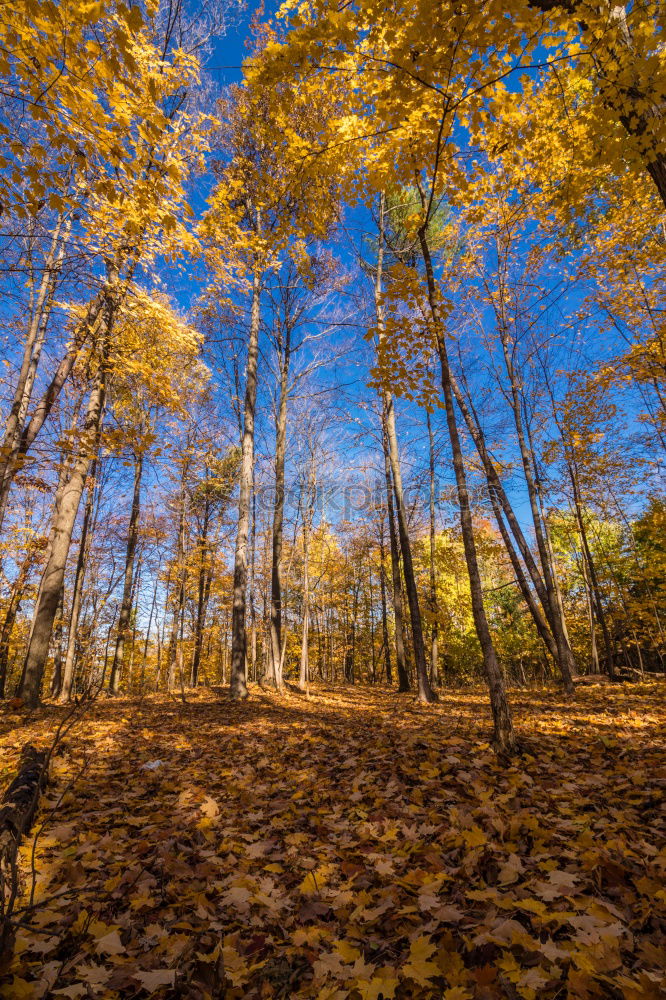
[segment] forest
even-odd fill
[[[666,638],[666,7],[658,0],[287,0],[281,5],[225,0],[17,0],[0,8],[0,437],[0,996],[11,998],[307,998],[326,1000],[657,999],[666,985],[663,804]]]

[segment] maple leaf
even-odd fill
[[[383,967],[376,970],[371,979],[367,981],[356,980],[356,988],[361,996],[361,1000],[392,1000],[395,996],[395,992],[399,985],[399,979],[395,970],[389,967]]]
[[[411,942],[407,963],[400,968],[400,973],[403,978],[410,978],[422,986],[429,986],[429,980],[441,974],[439,967],[429,959],[436,949],[436,945],[426,936],[420,936]]]
[[[305,895],[312,895],[320,892],[322,888],[326,885],[335,869],[334,865],[327,864],[319,866],[314,870],[307,873],[307,874],[299,886],[299,891]]]
[[[112,931],[107,934],[97,939],[95,946],[95,951],[101,954],[116,955],[122,954],[126,952],[126,948],[122,943],[118,931]]]
[[[472,848],[480,847],[486,844],[488,839],[483,830],[476,826],[475,826],[468,830],[463,830],[462,835],[467,845]]]
[[[213,819],[220,815],[220,808],[217,802],[211,796],[206,796],[203,801],[199,806],[199,808],[203,815],[209,819]]]
[[[145,972],[137,972],[133,974],[133,978],[137,980],[144,989],[149,992],[154,992],[162,987],[174,985],[175,977],[175,970],[163,969],[158,969]]]
[[[221,902],[227,906],[245,906],[252,897],[252,893],[248,888],[243,885],[237,885],[232,887],[223,895]]]

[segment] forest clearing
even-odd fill
[[[387,690],[317,688],[308,696],[294,691],[281,696],[253,687],[250,700],[239,703],[209,691],[187,692],[187,703],[162,697],[97,701],[64,738],[35,832],[21,851],[27,885],[20,904],[14,960],[3,978],[5,997],[315,997],[337,1000],[597,997],[639,999],[663,997],[665,824],[663,797],[666,754],[663,682],[633,686],[587,685],[572,704],[550,689],[512,692],[521,752],[512,760],[500,760],[490,746],[491,720],[482,689],[445,693],[437,706],[423,706]],[[48,706],[27,717],[2,716],[2,769],[15,765],[23,740],[46,741],[63,709]]]

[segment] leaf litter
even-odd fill
[[[315,688],[309,697],[292,692],[277,696],[255,688],[248,703],[234,704],[223,694],[203,690],[183,704],[163,698],[99,700],[68,736],[40,808],[32,873],[32,836],[21,848],[23,886],[13,958],[2,971],[0,995],[9,998],[318,998],[322,1000],[471,1000],[605,997],[634,1000],[663,997],[666,914],[664,814],[664,685],[655,682],[621,687],[582,685],[573,704],[546,690],[513,693],[522,751],[511,760],[497,758],[489,743],[489,721],[483,691],[443,692],[439,705],[424,707],[386,690]],[[3,773],[9,774],[25,741],[47,744],[61,711],[50,705],[27,717],[13,712],[0,716]]]

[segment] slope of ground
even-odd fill
[[[0,978],[4,997],[317,998],[324,1000],[547,998],[647,998],[663,996],[665,909],[663,683],[629,686],[582,685],[573,705],[546,691],[513,692],[522,753],[512,761],[498,760],[490,746],[486,695],[480,690],[444,694],[440,705],[424,708],[387,690],[317,688],[307,697],[293,692],[280,697],[254,689],[248,703],[232,705],[222,692],[191,693],[186,704],[162,699],[100,700],[76,723],[52,765],[52,779],[21,857],[23,880],[14,957]],[[45,746],[63,712],[48,706],[31,716],[0,714],[0,781],[6,785],[26,740]]]

